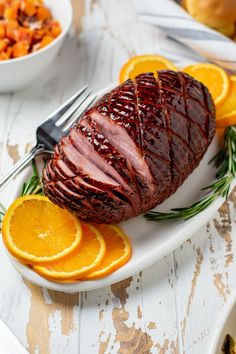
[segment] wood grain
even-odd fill
[[[77,34],[79,34],[81,32],[82,28],[82,24],[84,13],[84,9],[85,3],[84,5],[84,0],[72,0],[73,12],[73,26],[76,33]]]
[[[42,289],[24,280],[12,267],[0,241],[1,260],[0,285],[0,316],[31,354],[109,354],[124,353],[193,354],[206,353],[217,316],[236,285],[236,265],[234,261],[236,252],[235,236],[236,232],[236,189],[230,196],[228,200],[208,223],[178,249],[150,268],[124,281],[106,288],[74,295],[68,295]],[[64,100],[86,83],[95,90],[117,80],[119,69],[131,55],[147,53],[173,53],[175,44],[168,41],[156,28],[139,23],[135,11],[135,1],[118,0],[73,0],[74,12],[74,31],[67,39],[57,59],[45,76],[29,88],[21,92],[0,96],[0,170],[4,171],[10,166],[35,143],[35,130],[42,120]],[[0,196],[0,201],[8,205],[11,199],[12,183]]]
[[[27,337],[29,345],[29,349],[30,353],[34,353],[37,349],[41,353],[46,354],[50,352],[50,342],[51,338],[50,319],[54,316],[56,312],[60,313],[60,330],[62,336],[69,336],[71,332],[75,331],[77,329],[74,320],[74,307],[79,307],[79,294],[71,295],[42,289],[32,284],[25,280],[25,283],[31,293],[31,304],[27,329]],[[40,315],[40,322],[39,319],[39,313]]]

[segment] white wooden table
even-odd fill
[[[225,302],[236,285],[236,243],[232,235],[236,235],[236,192],[235,192],[207,225],[175,251],[150,268],[120,283],[100,290],[71,295],[49,291],[37,287],[24,280],[11,266],[1,246],[0,249],[0,315],[30,353],[39,354],[100,354],[117,353],[128,354],[167,353],[206,354],[216,319]],[[0,96],[0,154],[1,171],[5,171],[34,144],[34,132],[38,124],[65,99],[86,83],[95,90],[117,80],[119,69],[129,56],[146,53],[161,53],[172,48],[166,48],[162,42],[163,35],[156,29],[138,22],[132,1],[122,0],[74,0],[75,10],[77,15],[75,23],[76,33],[68,38],[57,60],[44,77],[27,90],[14,94]],[[2,202],[7,204],[11,191],[9,187],[0,197]]]

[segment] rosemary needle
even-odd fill
[[[187,220],[191,218],[207,208],[211,204],[219,197],[227,198],[230,188],[231,184],[235,177],[236,171],[236,126],[231,126],[226,128],[224,136],[224,145],[222,149],[215,155],[209,163],[213,163],[218,170],[215,176],[215,182],[208,186],[201,189],[207,191],[207,194],[198,201],[187,207],[172,209],[168,212],[164,212],[150,211],[144,215],[148,220],[160,222],[170,220],[182,221]]]
[[[22,187],[22,190],[20,196],[22,196],[34,194],[43,194],[43,191],[42,186],[37,167],[35,160],[33,160],[32,165],[33,172],[33,176],[29,178],[29,180],[24,183]]]

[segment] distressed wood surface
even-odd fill
[[[150,268],[120,283],[99,290],[70,295],[39,288],[24,280],[11,266],[1,244],[0,299],[0,316],[31,354],[106,354],[110,353],[137,354],[158,353],[193,354],[206,353],[210,342],[213,328],[218,315],[231,292],[236,286],[236,265],[234,261],[236,253],[236,245],[233,237],[236,233],[236,191],[227,201],[205,227],[175,251]],[[14,94],[0,96],[0,167],[3,172],[15,162],[33,145],[35,129],[42,119],[81,86],[87,84],[94,89],[98,89],[117,80],[119,69],[129,56],[145,53],[173,54],[175,46],[171,41],[167,47],[165,37],[155,28],[138,22],[133,1],[119,0],[74,0],[75,17],[74,22],[74,33],[68,37],[55,63],[37,83],[28,89]],[[7,204],[12,186],[9,186],[1,195],[1,201]]]

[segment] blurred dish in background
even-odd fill
[[[4,60],[0,61],[0,75],[1,79],[0,86],[0,93],[7,93],[16,91],[26,87],[35,81],[45,72],[54,60],[64,41],[65,37],[69,30],[72,20],[72,6],[70,1],[66,0],[45,0],[44,3],[51,13],[53,18],[57,19],[61,27],[61,33],[53,40],[46,37],[41,45],[42,49],[36,51],[10,60]]]
[[[21,57],[41,49],[49,44],[61,34],[61,27],[59,22],[53,18],[51,11],[44,4],[43,0],[5,0],[0,3],[0,60],[6,60]]]
[[[222,352],[225,354],[235,354],[236,352],[236,344],[234,339],[231,335],[227,334],[224,341],[222,348]]]
[[[234,291],[227,300],[221,312],[220,313],[215,325],[212,329],[212,341],[209,349],[208,354],[235,354],[235,346],[234,346],[236,335],[235,316],[236,318],[236,292]]]
[[[236,0],[182,0],[182,3],[185,8],[193,18],[209,27],[218,31],[224,35],[236,39]]]

